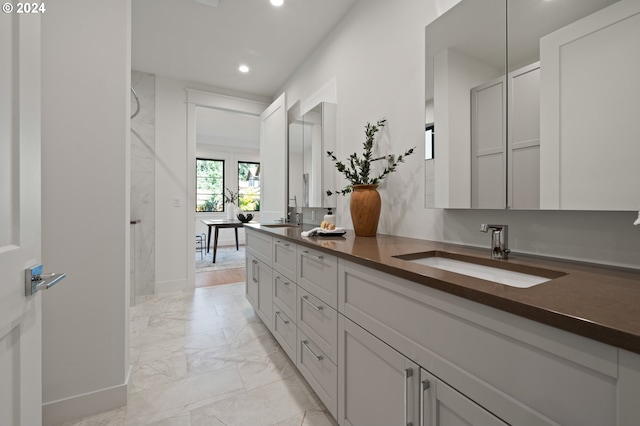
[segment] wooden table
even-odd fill
[[[238,236],[238,228],[244,227],[244,223],[238,220],[201,220],[201,222],[208,226],[207,245],[206,252],[209,253],[210,249],[211,235],[212,227],[215,228],[214,234],[213,255],[213,263],[215,263],[216,259],[217,248],[219,229],[224,228],[234,228],[235,233],[236,247],[237,251],[239,249]]]

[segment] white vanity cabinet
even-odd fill
[[[618,377],[618,352],[616,348],[463,299],[341,259],[339,263],[339,313],[420,366],[464,397],[472,406],[491,413],[507,424],[532,426],[537,425],[616,425],[616,381]],[[340,416],[349,416],[349,393],[354,385],[349,379],[349,341],[340,330],[339,364],[347,379],[340,378],[339,397],[346,405]],[[369,400],[369,406],[385,405],[385,398]],[[376,368],[369,368],[364,361],[362,368],[367,368],[371,375],[377,374]],[[438,390],[435,397],[438,405],[444,401]],[[436,419],[436,424],[452,424]],[[456,411],[459,404],[448,409]],[[367,392],[366,384],[361,391]]]
[[[339,420],[341,425],[346,426],[366,425],[371,426],[403,425],[426,426],[508,426],[508,424],[481,407],[445,383],[350,320],[340,316],[339,325],[340,346],[339,363]]]
[[[375,264],[364,266],[355,258],[308,246],[304,240],[286,239],[247,227],[247,298],[311,387],[341,426],[410,425],[414,426],[505,425],[548,426],[637,426],[640,415],[640,355],[435,289],[376,269]]]

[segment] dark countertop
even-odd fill
[[[250,224],[252,229],[332,254],[353,262],[470,300],[601,342],[640,354],[640,270],[627,269],[512,253],[508,260],[491,260],[489,250],[433,241],[379,234],[375,237],[356,237],[350,229],[346,235],[338,237],[301,237],[301,227],[269,227]],[[522,272],[534,272],[529,268],[542,268],[548,272],[548,277],[556,277],[544,283],[528,288],[516,288],[434,268],[398,258],[392,256],[429,251],[438,251],[483,259],[481,263]]]

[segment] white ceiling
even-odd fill
[[[212,7],[190,0],[132,0],[132,69],[202,83],[230,91],[270,98],[274,97],[290,75],[294,72],[337,24],[357,0],[286,0],[282,7],[273,7],[268,0],[219,0],[218,6]],[[246,75],[237,71],[240,64],[247,64],[252,69]]]

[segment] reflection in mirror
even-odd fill
[[[541,150],[549,149],[549,140],[542,141],[541,134],[545,121],[541,121],[541,111],[550,109],[541,105],[543,101],[541,87],[543,76],[553,71],[549,61],[541,57],[540,48],[546,36],[575,22],[580,22],[586,17],[596,18],[595,12],[612,4],[617,0],[571,0],[561,1],[518,0],[509,2],[507,19],[508,27],[508,91],[509,95],[508,108],[508,207],[512,209],[540,209],[541,205],[541,192],[545,191],[540,182],[549,172],[549,161],[555,163],[558,159],[552,159],[541,163]],[[573,154],[572,164],[579,158],[584,158],[585,152],[579,150]],[[558,93],[548,93],[550,97],[548,101],[555,103],[559,100]],[[582,91],[586,93],[590,91],[591,87],[583,87]],[[597,56],[590,54],[589,63]],[[561,54],[558,49],[552,55]],[[565,172],[570,172],[568,163]],[[602,84],[594,80],[591,84]],[[594,127],[588,125],[592,130],[597,131]],[[580,126],[586,128],[584,121]],[[540,173],[544,168],[545,174]],[[592,209],[599,209],[592,205]]]
[[[638,74],[640,67],[640,26],[637,0],[574,0],[552,1],[530,0],[499,0],[483,1],[463,0],[426,28],[426,123],[433,122],[438,134],[435,145],[436,159],[426,161],[426,207],[451,208],[472,208],[625,210],[638,207],[640,195],[630,187],[640,179],[636,162],[640,156],[639,131],[632,117],[640,117]],[[505,38],[510,42],[505,51]]]
[[[300,213],[303,207],[335,207],[335,197],[326,196],[326,190],[335,187],[335,171],[331,162],[327,160],[325,152],[335,150],[336,126],[336,105],[328,102],[322,102],[300,115],[298,107],[294,106],[289,113],[289,212]]]
[[[300,177],[303,176],[303,126],[301,117],[299,115],[299,102],[289,110],[288,119],[288,163],[287,167],[288,175],[288,214],[291,221],[297,222],[295,215],[301,213],[301,208],[309,201],[304,199],[307,192],[304,190],[303,179]]]
[[[464,0],[426,27],[425,37],[426,51],[426,123],[434,123],[434,129],[437,133],[434,149],[437,154],[434,159],[426,160],[426,193],[427,207],[449,208],[471,208],[471,113],[470,92],[473,88],[488,82],[504,74],[505,60],[506,27],[504,23],[506,5],[504,0],[468,1]],[[500,163],[504,155],[504,140],[501,129],[504,118],[502,114],[490,117],[496,122],[481,129],[483,134],[492,137],[490,146],[483,148],[487,155],[487,163]],[[490,99],[496,96],[500,99],[504,96],[502,86],[489,88],[480,94]],[[503,171],[502,166],[487,170],[498,179],[502,179]],[[503,183],[495,181],[488,189],[498,192]]]

